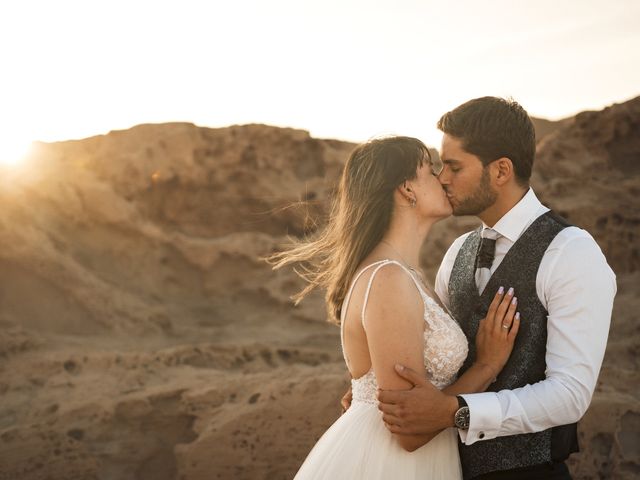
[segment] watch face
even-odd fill
[[[469,407],[461,407],[456,411],[454,419],[455,426],[460,429],[468,429],[469,427],[470,418]]]

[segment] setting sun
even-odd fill
[[[11,167],[19,165],[25,159],[31,148],[31,141],[18,138],[6,138],[0,141],[0,166]]]

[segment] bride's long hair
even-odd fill
[[[275,270],[290,264],[298,264],[294,271],[308,283],[301,291],[292,297],[297,304],[316,287],[325,288],[327,309],[330,322],[339,324],[342,304],[350,283],[358,267],[382,239],[390,225],[394,204],[394,189],[405,181],[416,178],[418,166],[432,161],[429,150],[420,140],[410,137],[394,136],[374,139],[357,146],[350,155],[343,169],[336,196],[333,201],[327,225],[313,237],[294,243],[288,250],[274,254],[267,259]]]

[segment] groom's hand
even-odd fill
[[[341,400],[342,413],[345,413],[351,405],[352,401],[352,390],[350,386],[348,390],[344,395]]]
[[[383,419],[387,428],[393,433],[404,434],[429,434],[453,426],[453,419],[458,406],[457,400],[454,396],[446,395],[421,376],[411,369],[400,365],[396,365],[396,370],[399,375],[414,385],[410,390],[378,390],[379,410],[383,412]]]

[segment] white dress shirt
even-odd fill
[[[616,287],[616,278],[597,244],[588,232],[576,227],[567,227],[556,236],[545,252],[536,277],[536,290],[539,299],[548,312],[545,379],[537,383],[512,390],[462,395],[470,408],[470,425],[467,431],[459,430],[460,439],[467,445],[501,436],[538,432],[556,426],[577,422],[585,413],[591,401],[605,351]],[[549,209],[541,203],[530,188],[526,195],[491,228],[499,233],[491,274],[496,270],[511,247],[531,224]],[[449,307],[448,284],[455,259],[469,232],[455,240],[445,255],[436,278],[435,290],[445,305]]]

